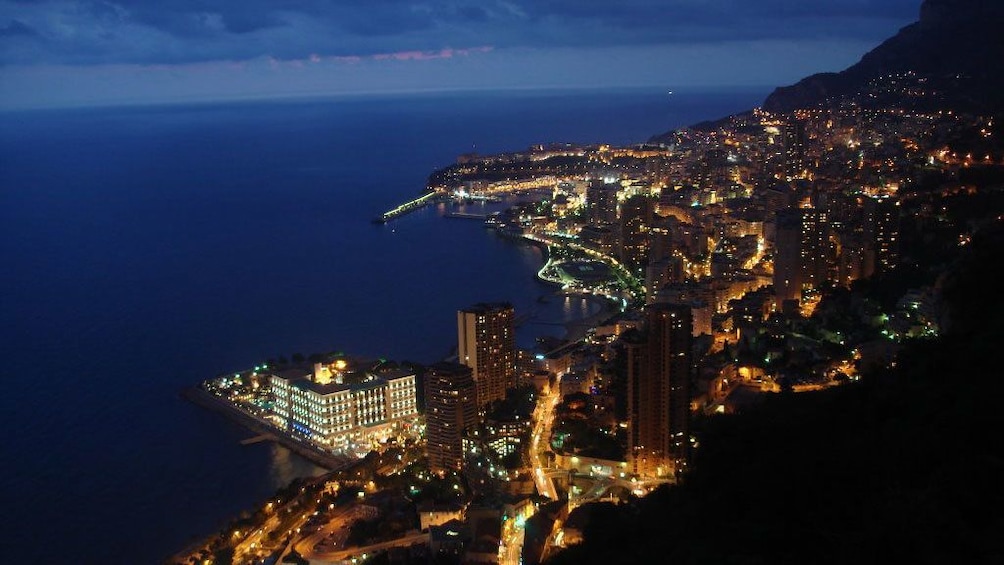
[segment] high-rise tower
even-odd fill
[[[789,122],[784,125],[782,142],[784,151],[784,166],[787,178],[798,178],[802,176],[803,169],[805,168],[805,152],[806,130],[804,121],[795,119]]]
[[[622,203],[620,220],[621,234],[621,260],[633,272],[638,275],[647,264],[650,245],[650,229],[653,222],[655,201],[646,195],[636,195],[629,198]]]
[[[490,402],[504,399],[507,391],[516,386],[516,358],[514,308],[510,303],[480,303],[458,312],[458,350],[459,362],[471,368],[477,388],[477,403],[479,410]]]
[[[809,208],[791,208],[777,211],[774,263],[774,290],[779,303],[785,300],[800,300],[803,290],[819,287],[827,278],[828,268],[828,227],[825,211]]]
[[[600,179],[593,179],[587,188],[586,196],[591,222],[595,225],[613,223],[617,221],[617,195],[620,185],[615,183],[606,183]]]
[[[900,207],[897,199],[888,197],[865,198],[864,205],[865,270],[865,277],[888,272],[895,268],[898,262],[899,250],[898,240],[900,223]]]
[[[463,439],[464,431],[477,423],[476,389],[470,368],[461,364],[444,362],[432,365],[425,377],[425,399],[427,453],[430,467],[434,472],[440,473],[451,470],[459,470],[463,463]]]
[[[625,336],[624,342],[627,348],[629,437],[630,457],[634,472],[644,475],[657,476],[667,475],[680,471],[686,465],[689,444],[690,392],[692,329],[692,314],[689,306],[676,304],[654,304],[647,307],[646,325],[643,331]]]

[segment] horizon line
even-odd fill
[[[579,84],[575,85],[499,86],[471,86],[467,87],[370,89],[351,91],[310,91],[258,94],[207,96],[194,95],[169,98],[119,99],[30,104],[0,105],[0,114],[53,110],[75,110],[210,105],[233,103],[272,102],[296,102],[347,99],[369,97],[392,97],[413,95],[499,93],[562,92],[638,90],[663,91],[668,95],[743,90],[752,91],[763,90],[767,93],[778,86],[774,85],[736,84],[732,85],[714,84],[698,84],[675,86],[641,84],[604,86]]]

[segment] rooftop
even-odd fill
[[[349,382],[338,383],[333,381],[326,384],[322,384],[311,380],[309,375],[305,375],[291,381],[290,385],[301,390],[308,390],[321,395],[328,395],[346,391],[358,391],[371,389],[387,385],[387,379],[373,375],[366,374],[362,380],[356,380]]]
[[[468,307],[461,309],[461,312],[470,313],[486,313],[506,309],[513,309],[513,305],[508,302],[493,302],[491,303],[478,303]]]

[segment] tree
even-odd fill
[[[213,565],[232,565],[235,551],[233,547],[228,546],[216,551],[213,556]]]

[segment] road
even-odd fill
[[[279,515],[292,505],[296,498],[291,500],[274,510],[272,515],[258,528],[246,534],[243,540],[235,545],[234,563],[251,563],[275,549],[281,544],[270,544],[267,537],[270,533],[281,525]],[[306,521],[307,516],[300,516],[289,530],[282,535],[287,535],[298,528],[300,524]]]
[[[534,413],[534,424],[530,449],[530,458],[535,485],[539,493],[553,500],[557,499],[558,495],[551,479],[546,470],[545,458],[540,453],[547,451],[554,414],[554,410],[560,399],[560,376],[554,386],[549,389],[547,393],[541,396]],[[520,565],[525,535],[525,520],[521,518],[506,521],[503,527],[503,543],[499,553],[499,565]]]
[[[535,420],[530,451],[530,456],[534,479],[538,492],[542,495],[554,500],[558,498],[556,489],[545,471],[546,465],[541,453],[548,450],[550,435],[554,417],[554,410],[560,399],[560,377],[557,377],[554,385],[549,389],[547,394],[542,396],[534,414]]]
[[[309,558],[317,553],[316,549],[320,546],[330,546],[330,550],[341,547],[348,535],[348,529],[354,520],[361,517],[357,506],[339,508],[328,520],[326,524],[313,533],[303,537],[295,542],[293,546],[300,555]]]
[[[349,507],[333,515],[329,521],[315,532],[306,535],[292,544],[298,553],[315,563],[326,564],[340,564],[365,554],[370,554],[395,547],[403,547],[428,541],[429,534],[417,533],[393,540],[363,547],[343,548],[349,525],[358,517],[356,507]],[[549,451],[549,440],[554,418],[554,410],[560,400],[560,376],[540,399],[534,413],[534,424],[530,449],[530,457],[535,484],[539,493],[556,501],[559,495],[547,470],[547,462],[543,454]],[[523,519],[508,521],[503,530],[504,543],[499,552],[499,563],[506,565],[520,565],[525,533]],[[278,526],[278,519],[273,515],[262,528],[248,534],[239,546],[238,557],[246,559],[262,550],[262,543],[269,531]],[[297,520],[292,529],[294,533],[307,520],[305,515],[302,520]]]
[[[599,251],[575,242],[564,237],[558,237],[548,234],[525,233],[523,237],[529,240],[538,242],[550,246],[566,247],[580,251],[609,265],[623,286],[624,293],[632,300],[638,295],[637,290],[641,288],[642,284],[629,270],[616,259]],[[610,298],[623,298],[611,294]]]
[[[525,529],[522,524],[516,525],[515,520],[509,520],[504,528],[503,538],[505,542],[500,550],[499,561],[499,565],[520,565],[522,551],[525,535]]]
[[[277,534],[278,541],[270,542],[268,535],[278,529],[282,524],[281,516],[291,511],[294,506],[303,505],[304,497],[312,497],[317,495],[312,492],[306,493],[302,492],[276,508],[273,503],[269,502],[264,509],[272,513],[260,527],[250,532],[242,533],[243,539],[235,545],[234,563],[239,565],[256,563],[273,551],[285,546],[285,540],[298,534],[314,513],[306,512],[298,515],[290,522],[285,530]],[[314,483],[325,480],[323,476],[312,479]]]
[[[389,549],[396,547],[405,547],[418,544],[424,544],[428,542],[429,537],[429,533],[417,533],[403,537],[363,547],[354,547],[349,549],[326,552],[313,552],[309,558],[312,564],[320,564],[331,565],[340,564],[355,557]]]

